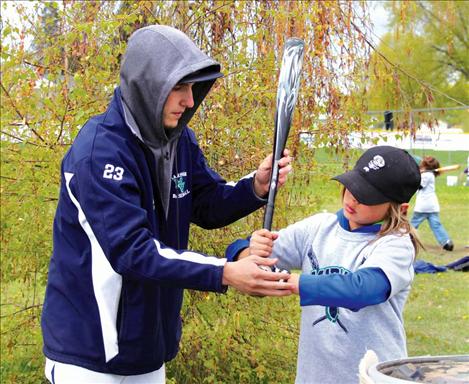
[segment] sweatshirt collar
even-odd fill
[[[378,233],[381,228],[381,223],[376,223],[360,227],[353,230],[350,229],[350,226],[349,221],[345,216],[343,212],[343,209],[341,209],[336,213],[339,224],[343,229],[349,232],[360,233]]]
[[[136,136],[143,142],[145,142],[144,141],[141,134],[137,124],[133,116],[125,102],[120,95],[120,99],[123,109],[125,122],[130,129],[132,133]]]

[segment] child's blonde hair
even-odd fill
[[[411,225],[407,216],[407,212],[401,209],[401,203],[393,202],[389,202],[390,204],[388,211],[382,221],[381,229],[378,233],[378,238],[384,237],[389,234],[394,234],[398,233],[403,234],[409,234],[410,237],[415,250],[415,256],[417,256],[418,252],[424,248],[423,244],[418,237],[417,233],[413,226]],[[342,199],[343,200],[346,189],[343,185],[341,193]]]
[[[401,204],[396,202],[390,202],[390,206],[385,218],[383,220],[380,231],[378,233],[378,238],[385,236],[392,233],[399,233],[406,234],[408,233],[410,237],[415,250],[416,257],[418,253],[421,249],[424,249],[424,247],[418,236],[416,231],[410,223],[407,216],[407,212],[403,212],[401,208]]]

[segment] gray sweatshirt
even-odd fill
[[[281,230],[274,244],[272,256],[279,259],[278,267],[289,269],[301,269],[304,274],[319,273],[329,274],[353,272],[362,268],[379,268],[386,274],[391,286],[391,293],[387,301],[380,304],[366,307],[356,312],[343,308],[332,308],[321,306],[306,306],[302,307],[296,383],[327,384],[338,384],[359,383],[358,366],[367,349],[375,351],[380,361],[405,358],[407,354],[402,312],[414,277],[413,262],[415,251],[408,234],[392,234],[376,239],[376,233],[348,232],[340,226],[335,214],[323,213],[312,216]]]

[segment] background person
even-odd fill
[[[423,221],[428,220],[429,225],[437,241],[444,250],[453,251],[454,245],[447,232],[441,222],[439,212],[440,214],[440,205],[436,193],[435,178],[439,174],[435,170],[440,167],[440,163],[435,157],[429,156],[425,156],[420,163],[420,170],[422,174],[421,179],[421,184],[416,196],[416,200],[411,223],[417,229]]]
[[[469,157],[468,155],[467,162],[467,166],[464,170],[464,172],[466,175],[466,180],[464,185],[467,186],[469,186]]]
[[[254,256],[236,263],[187,250],[190,222],[208,229],[225,226],[263,206],[269,183],[271,156],[263,161],[256,172],[234,184],[228,184],[207,165],[193,132],[187,125],[216,79],[221,76],[219,64],[201,52],[184,33],[168,26],[148,26],[137,31],[130,37],[121,68],[121,81],[108,108],[103,114],[93,117],[83,126],[62,162],[60,195],[53,228],[53,249],[41,322],[46,360],[46,377],[53,383],[160,383],[165,381],[164,363],[176,357],[181,333],[180,313],[184,288],[224,293],[229,285],[249,294],[283,296],[290,294],[291,284],[278,281],[288,278],[288,274],[263,271],[257,265],[274,265],[273,261]],[[280,184],[284,183],[290,169],[290,158],[287,154],[280,162]]]
[[[416,162],[406,151],[388,146],[379,146],[367,150],[358,160],[353,170],[335,177],[344,187],[342,193],[342,209],[335,214],[327,213],[316,214],[281,230],[276,234],[263,229],[253,233],[250,242],[246,240],[234,242],[227,250],[227,257],[242,259],[250,254],[278,258],[278,268],[302,269],[302,275],[293,273],[289,281],[295,285],[295,293],[299,294],[302,309],[296,383],[359,383],[358,370],[360,360],[368,349],[375,351],[380,361],[405,358],[407,354],[405,332],[403,322],[403,309],[414,277],[413,262],[420,243],[406,217],[408,202],[420,184],[420,173]]]

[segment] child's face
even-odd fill
[[[351,230],[380,221],[385,217],[391,204],[388,202],[376,205],[366,205],[359,203],[351,193],[345,188],[343,199],[343,208],[345,217],[348,219]]]

